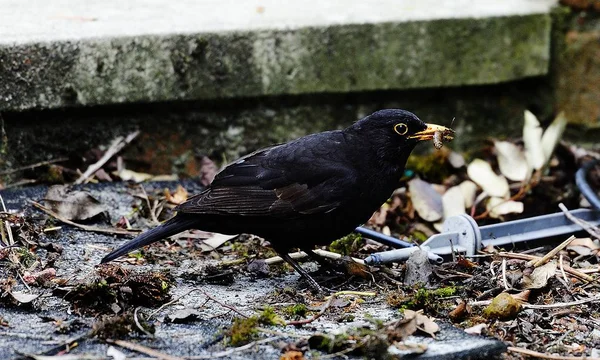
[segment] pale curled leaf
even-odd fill
[[[418,178],[414,178],[408,183],[411,199],[414,207],[420,217],[424,220],[430,222],[434,222],[441,219],[443,215],[443,211],[442,196],[428,183]]]
[[[126,169],[122,169],[122,170],[117,172],[113,172],[113,174],[119,177],[124,181],[132,181],[136,183],[144,182],[153,178],[153,176],[149,174],[145,173],[136,172],[131,170]]]
[[[465,208],[471,208],[475,200],[477,189],[477,185],[473,182],[469,180],[466,180],[462,182],[462,183],[458,185],[463,193],[463,197],[465,201]]]
[[[474,335],[481,335],[483,330],[486,330],[488,327],[489,326],[485,323],[482,323],[475,325],[465,329],[464,330],[467,334]]]
[[[36,299],[41,295],[39,294],[31,294],[20,292],[9,292],[9,293],[14,299],[20,303],[29,303]]]
[[[519,146],[507,141],[495,141],[494,143],[500,172],[508,179],[514,181],[524,181],[529,177],[531,170],[524,153]]]
[[[443,209],[443,215],[444,219],[465,213],[465,199],[462,191],[460,186],[455,186],[450,188],[446,191],[442,197]]]
[[[523,137],[526,158],[529,164],[533,169],[538,170],[544,166],[545,162],[544,153],[542,147],[542,129],[538,120],[532,113],[526,110],[524,118]]]
[[[562,111],[553,121],[549,126],[544,132],[541,141],[541,145],[544,155],[545,163],[549,161],[555,148],[557,144],[561,138],[567,124],[567,118]]]
[[[488,201],[486,205],[486,210],[489,211],[489,216],[493,218],[498,218],[503,215],[514,213],[522,213],[524,209],[524,205],[522,202],[507,200],[501,198],[495,197],[491,197]]]
[[[510,191],[508,182],[504,176],[496,174],[492,169],[489,163],[480,159],[475,159],[467,166],[467,171],[469,178],[482,188],[487,193],[491,196],[493,196],[502,198],[510,196]]]

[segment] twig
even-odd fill
[[[521,303],[522,308],[535,309],[547,309],[560,308],[574,306],[583,304],[591,302],[595,302],[600,301],[600,296],[590,298],[582,299],[570,302],[565,302],[550,304],[538,305],[540,304],[533,304]],[[468,303],[471,306],[486,306],[490,304],[493,300],[484,300],[482,301],[476,301]]]
[[[51,216],[64,223],[81,229],[87,231],[101,233],[120,235],[136,235],[142,230],[131,230],[114,228],[112,229],[95,227],[76,223],[61,216],[44,206],[32,200],[28,200],[32,205],[42,211]]]
[[[571,235],[568,239],[564,241],[538,260],[535,261],[533,260],[530,261],[529,264],[536,268],[544,264],[550,259],[552,258],[559,252],[567,246],[575,239],[575,235]]]
[[[233,311],[245,318],[248,318],[248,316],[242,313],[234,307],[230,305],[225,304],[217,300],[213,297],[200,288],[195,288],[182,295],[175,299],[164,304],[149,315],[149,318],[151,318],[166,307],[169,306],[178,301],[182,298],[196,291],[200,292],[209,299],[224,307]]]
[[[505,257],[502,262],[502,278],[505,290],[510,290],[510,287],[509,287],[506,275],[506,270],[507,262]]]
[[[200,289],[198,288],[194,288],[182,295],[162,305],[157,309],[151,313],[150,313],[148,317],[149,319],[153,317],[159,312],[161,311],[165,308],[177,302],[183,298],[196,291],[200,291]]]
[[[145,334],[150,337],[154,337],[154,335],[149,332],[143,327],[139,321],[137,314],[139,309],[139,307],[136,307],[133,315],[134,321],[138,329]]]
[[[567,277],[564,269],[563,258],[563,254],[560,254],[559,261],[559,267],[566,286],[568,291],[571,292],[570,286],[569,285],[569,281]]]
[[[325,299],[329,299],[331,297],[341,295],[348,295],[367,296],[375,296],[378,294],[374,292],[363,292],[348,290],[344,291],[340,291],[333,294],[325,298]]]
[[[14,240],[11,227],[9,222],[7,219],[4,223],[8,237],[8,246],[13,246],[14,244]],[[2,207],[3,211],[6,213],[8,212],[4,202],[3,198],[0,193],[0,200]]]
[[[138,344],[122,340],[105,339],[106,343],[112,344],[134,351],[150,356],[160,359],[167,360],[184,360],[184,358],[170,355],[161,352],[145,346]]]
[[[569,220],[583,228],[584,230],[597,239],[600,239],[600,233],[598,230],[598,228],[584,220],[578,218],[571,214],[564,204],[562,202],[558,205],[561,210]]]
[[[338,259],[342,257],[342,255],[337,253],[332,252],[319,249],[315,249],[314,252],[319,255],[326,258],[334,259]],[[269,265],[275,264],[283,262],[282,258],[278,256],[275,256],[264,260],[266,261],[264,262]],[[299,252],[289,253],[289,256],[293,259],[300,259],[306,257],[307,255],[305,252],[301,251]],[[356,258],[352,258],[352,260],[364,266],[364,260]]]
[[[156,224],[160,224],[159,220],[157,218],[154,210],[156,210],[150,204],[149,198],[146,191],[145,190],[144,186],[141,184],[139,186],[143,193],[144,197],[144,199],[148,208],[151,218],[155,225]]]
[[[120,137],[114,139],[110,146],[101,158],[95,163],[89,166],[86,170],[75,182],[75,184],[81,184],[97,171],[116,154],[121,151],[124,147],[137,137],[139,133],[139,130],[129,134],[126,138]]]
[[[257,345],[261,344],[275,341],[281,338],[281,336],[275,336],[269,338],[258,340],[245,345],[228,350],[207,355],[193,356],[188,356],[184,359],[194,360],[213,359],[215,358],[227,357],[237,352],[244,351],[249,349]]]
[[[33,169],[37,167],[54,164],[55,163],[63,162],[69,160],[69,158],[59,158],[57,159],[49,160],[36,163],[29,165],[22,166],[14,169],[10,169],[6,170],[0,172],[0,176],[4,175],[8,175],[21,171],[26,170]]]
[[[535,358],[543,359],[558,360],[600,360],[600,358],[596,357],[592,357],[584,356],[580,357],[576,356],[563,356],[559,355],[547,354],[527,349],[523,348],[515,347],[508,347],[507,349],[508,351],[525,355]]]
[[[512,253],[505,252],[501,252],[496,255],[503,257],[524,260],[528,260],[528,261],[541,259],[540,257],[526,254]],[[591,282],[595,279],[588,275],[570,267],[571,266],[564,265],[564,270],[568,273],[580,279]]]
[[[316,314],[312,317],[308,319],[293,321],[287,322],[286,325],[294,325],[294,326],[307,324],[313,322],[323,315],[331,305],[331,304],[336,297],[334,293],[323,306],[323,308]]]

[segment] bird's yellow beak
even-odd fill
[[[423,141],[430,140],[434,139],[434,134],[441,133],[441,137],[440,140],[450,141],[454,139],[454,130],[440,125],[432,124],[427,124],[427,128],[425,130],[421,131],[409,136],[409,139],[418,139],[419,141]]]

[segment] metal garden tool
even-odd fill
[[[582,230],[581,226],[573,223],[562,212],[479,227],[473,218],[465,214],[448,218],[443,224],[443,232],[432,236],[421,245],[407,248],[375,253],[365,259],[365,264],[374,265],[404,261],[414,252],[420,249],[428,252],[430,260],[439,263],[443,262],[442,256],[457,253],[468,255],[475,255],[481,248],[489,245],[500,246],[525,242],[540,239],[568,235]],[[578,209],[569,212],[574,216],[592,225],[600,225],[600,211],[585,209]]]

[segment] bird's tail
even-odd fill
[[[105,263],[109,262],[134,250],[147,245],[189,229],[193,228],[197,221],[197,220],[179,215],[174,217],[153,229],[147,231],[143,233],[136,238],[126,243],[117,249],[105,256],[101,261],[101,263]]]

